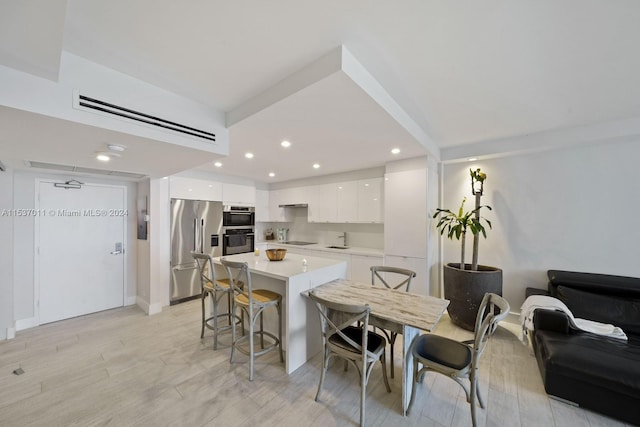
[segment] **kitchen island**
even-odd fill
[[[321,350],[321,345],[318,313],[309,300],[301,295],[302,292],[332,281],[336,279],[345,278],[347,271],[347,262],[326,258],[287,253],[285,259],[281,261],[269,261],[263,252],[258,257],[252,253],[230,255],[222,258],[237,262],[247,262],[251,276],[253,289],[267,289],[281,294],[283,298],[283,348],[285,352],[285,370],[289,375]],[[274,311],[268,309],[265,313],[265,329],[273,332],[277,332],[277,316]],[[220,258],[214,258],[215,264],[220,264]]]

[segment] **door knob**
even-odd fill
[[[121,242],[117,242],[116,244],[115,242],[115,250],[110,252],[110,254],[115,255],[123,254],[124,252],[123,246]]]

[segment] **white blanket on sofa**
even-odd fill
[[[536,309],[557,310],[566,313],[573,328],[601,335],[624,340],[627,340],[627,336],[622,329],[613,325],[593,321],[585,319],[575,318],[570,310],[563,302],[556,298],[542,295],[532,295],[527,298],[521,307],[520,320],[522,327],[522,331],[521,338],[524,344],[528,344],[528,332],[534,329],[534,313]]]

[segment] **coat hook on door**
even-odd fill
[[[67,189],[81,189],[84,183],[81,182],[74,179],[75,180],[70,180],[63,183],[54,183],[54,187],[57,187]]]

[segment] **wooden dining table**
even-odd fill
[[[367,304],[371,307],[369,324],[402,334],[403,363],[402,374],[402,414],[405,415],[410,398],[413,376],[413,360],[410,348],[412,342],[422,331],[431,332],[438,322],[449,304],[448,300],[435,297],[372,286],[371,284],[342,279],[338,279],[312,289],[315,294],[324,299],[345,304],[363,305]]]

